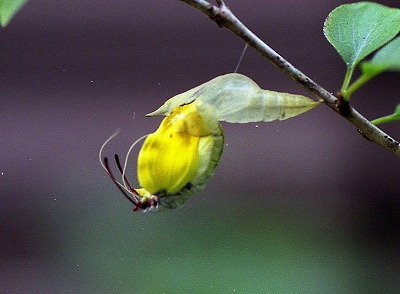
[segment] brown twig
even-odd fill
[[[201,0],[179,0],[197,9],[208,16],[209,18],[217,23],[219,27],[226,28],[238,36],[286,74],[295,81],[320,100],[321,100],[332,109],[344,117],[357,127],[358,132],[368,140],[376,143],[400,157],[400,143],[371,123],[347,102],[343,104],[343,99],[334,96],[303,73],[296,68],[290,63],[276,52],[259,38],[242,23],[230,10],[222,0],[216,0],[217,5],[214,5],[207,1]]]

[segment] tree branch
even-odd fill
[[[260,53],[267,59],[304,88],[335,111],[355,125],[360,134],[370,141],[374,142],[400,157],[400,143],[371,123],[339,95],[336,97],[330,93],[296,68],[276,52],[259,38],[242,23],[229,9],[222,0],[216,0],[217,5],[213,5],[207,1],[201,0],[179,0],[199,10],[217,23],[220,28],[224,27],[231,31]]]

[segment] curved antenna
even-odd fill
[[[103,163],[103,157],[102,155],[104,147],[108,144],[109,140],[110,141],[116,136],[120,133],[121,129],[116,129],[112,135],[103,143],[100,149],[98,157],[101,165],[105,171],[109,172],[109,169],[106,168],[105,163]]]
[[[115,154],[115,161],[120,172],[123,178],[124,184],[128,185],[126,186],[125,187],[132,192],[137,195],[139,195],[139,193],[135,190],[137,189],[132,188],[132,187],[129,182],[124,173],[123,174],[123,169],[120,161],[119,158],[118,154]]]
[[[125,160],[124,165],[122,171],[122,180],[124,185],[127,190],[130,185],[126,180],[126,170],[128,162],[129,156],[131,152],[135,145],[139,143],[139,142],[144,139],[149,135],[147,134],[138,139],[132,144],[128,150]]]
[[[130,202],[134,205],[136,209],[140,206],[140,203],[137,197],[130,197],[123,187],[115,178],[109,166],[108,159],[107,157],[104,157],[104,162],[102,162],[102,165],[104,168],[108,173],[110,177],[117,187],[129,202]]]
[[[122,129],[117,129],[102,145],[99,152],[99,159],[100,163],[103,168],[109,175],[111,179],[117,187],[128,200],[129,201],[135,206],[134,210],[139,208],[140,204],[140,201],[136,195],[138,195],[135,189],[131,188],[130,184],[128,189],[125,183],[128,180],[125,178],[124,183],[124,185],[117,181],[109,166],[108,158],[106,157],[103,158],[102,154],[105,146],[109,143],[108,142],[118,135],[121,130]],[[122,169],[119,160],[118,156],[117,155],[116,158],[117,165],[121,173],[122,173]]]

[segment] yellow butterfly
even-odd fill
[[[199,107],[196,102],[185,105],[179,106],[162,121],[160,127],[153,133],[148,135],[139,153],[137,167],[138,182],[142,188],[134,189],[129,183],[125,176],[126,161],[123,169],[117,154],[116,159],[118,168],[122,175],[122,181],[118,182],[112,172],[106,157],[102,159],[102,152],[105,146],[116,134],[112,135],[102,146],[99,155],[102,166],[109,174],[111,178],[124,195],[134,206],[133,210],[146,209],[151,210],[158,207],[175,208],[181,207],[190,196],[203,190],[208,179],[212,175],[222,153],[223,141],[223,131],[218,121],[207,107]],[[131,147],[127,154],[127,158],[134,145],[138,143],[139,139]]]
[[[314,101],[304,96],[265,90],[261,89],[254,81],[243,75],[235,73],[220,76],[188,91],[175,96],[168,100],[158,109],[147,116],[162,115],[166,116],[157,130],[153,133],[143,137],[133,143],[127,154],[123,168],[117,155],[115,157],[118,168],[121,174],[121,182],[117,181],[110,168],[108,159],[101,156],[105,145],[117,134],[115,133],[102,145],[99,155],[99,159],[103,167],[108,173],[113,181],[125,196],[134,206],[134,210],[147,209],[151,210],[158,207],[175,208],[182,206],[190,196],[203,190],[208,179],[213,173],[218,163],[223,147],[223,131],[219,121],[225,121],[233,123],[242,123],[263,121],[282,120],[296,116],[309,110],[320,104],[320,101]],[[135,189],[130,185],[125,175],[129,155],[133,147],[144,138],[146,139],[139,153],[137,168],[138,182],[142,188]]]

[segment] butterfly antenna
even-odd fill
[[[117,187],[119,189],[129,202],[131,202],[135,207],[135,208],[139,207],[139,203],[140,204],[137,198],[136,197],[132,198],[125,190],[121,185],[116,179],[111,170],[109,165],[108,158],[106,157],[104,157],[104,161],[103,159],[102,165],[108,173],[111,179]]]
[[[103,161],[103,157],[102,155],[104,147],[108,144],[108,142],[112,140],[114,137],[118,135],[121,130],[122,129],[117,129],[102,145],[99,152],[98,156],[100,163],[104,170],[108,171]]]
[[[139,195],[137,191],[133,188],[132,187],[127,179],[122,167],[118,154],[115,154],[115,160],[119,170],[123,178],[123,181],[126,186],[126,188],[132,192],[137,195]]]
[[[130,186],[126,179],[126,170],[129,158],[129,156],[131,152],[135,145],[141,141],[141,140],[145,139],[148,135],[144,135],[138,139],[132,144],[128,150],[127,155],[126,154],[124,165],[122,169],[122,166],[119,162],[119,168],[122,174],[122,177],[124,185],[129,187]],[[137,194],[136,190],[135,193]],[[117,156],[116,159],[117,161]]]

